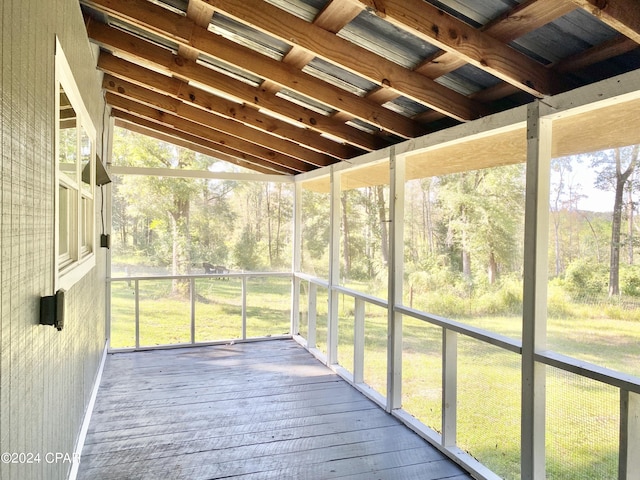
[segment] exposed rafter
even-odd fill
[[[189,81],[195,81],[255,107],[265,109],[302,124],[311,129],[339,138],[348,143],[370,151],[384,147],[386,143],[380,138],[373,136],[325,116],[282,99],[271,93],[254,87],[226,75],[173,54],[169,51],[152,43],[125,32],[103,24],[89,21],[87,25],[88,32],[94,41],[111,50],[135,59],[139,63]],[[178,96],[185,99],[196,93],[181,91]]]
[[[446,51],[455,54],[467,62],[529,93],[540,97],[555,92],[554,85],[558,83],[550,71],[544,68],[541,64],[485,33],[477,30],[454,17],[421,0],[347,0],[361,4],[373,13],[389,22]]]
[[[235,149],[227,146],[218,144],[193,134],[176,129],[171,126],[164,123],[153,121],[140,116],[129,113],[124,109],[114,108],[111,113],[115,118],[120,120],[129,124],[134,124],[140,127],[187,142],[197,144],[213,152],[221,153],[234,158],[238,158],[245,162],[243,166],[253,169],[253,165],[255,165],[275,173],[288,174],[300,173],[296,170]],[[238,164],[235,160],[233,163]]]
[[[191,150],[241,167],[250,169],[260,173],[271,174],[282,173],[272,169],[226,153],[221,152],[218,148],[208,148],[202,144],[201,139],[194,137],[191,141],[181,138],[172,131],[171,134],[163,133],[155,129],[143,126],[136,117],[128,120],[116,116],[114,124],[117,127],[129,130],[155,139]],[[118,110],[115,114],[118,115]],[[123,116],[128,115],[123,113]]]
[[[247,140],[252,143],[300,160],[313,166],[328,166],[336,160],[322,153],[307,149],[297,144],[249,127],[240,122],[230,120],[210,113],[181,101],[173,97],[155,92],[147,88],[124,81],[108,75],[104,77],[103,88],[109,92],[153,107],[163,111],[174,114],[186,120],[200,124],[209,128],[238,138]]]
[[[228,147],[238,152],[246,153],[277,165],[282,165],[293,171],[300,172],[313,170],[310,165],[297,159],[228,134],[178,116],[127,98],[108,92],[106,98],[112,108],[126,112],[150,121],[172,127],[176,130],[194,135],[210,142]]]
[[[636,0],[522,0],[509,9],[472,2],[441,2],[418,0],[328,0],[318,12],[307,1],[301,10],[300,0],[187,0],[81,0],[89,38],[101,47],[97,66],[105,73],[104,88],[118,124],[264,173],[295,174],[352,158],[425,133],[530,101],[532,96],[542,97],[602,79],[610,66],[612,73],[630,70],[638,64],[640,13]],[[561,42],[566,33],[567,43],[548,55],[543,50],[548,44]],[[617,38],[602,23],[621,33]]]
[[[506,12],[483,27],[481,31],[499,41],[507,43],[555,20],[578,7],[565,0],[529,0]],[[436,78],[452,71],[465,64],[465,59],[455,52],[441,50],[422,63],[415,70],[431,78]]]
[[[320,57],[383,87],[391,90],[397,95],[402,95],[458,120],[468,120],[479,117],[484,111],[481,105],[429,79],[341,38],[330,32],[287,13],[260,0],[208,0],[210,5],[227,16],[286,42],[303,48],[314,56]]]
[[[412,121],[375,103],[308,75],[293,67],[232,42],[197,25],[189,19],[143,0],[91,0],[90,5],[115,17],[131,22],[138,27],[176,42],[191,47],[210,56],[299,93],[338,110],[343,110],[357,118],[405,138],[412,138],[420,133],[419,127]],[[168,21],[172,26],[167,26]]]
[[[182,80],[175,78],[164,77],[153,71],[116,57],[106,52],[102,52],[98,62],[98,68],[120,79],[124,79],[153,91],[162,93],[201,109],[206,112],[225,118],[234,120],[243,125],[250,125],[260,131],[307,146],[316,152],[321,152],[332,156],[336,159],[343,159],[350,158],[358,154],[358,150],[328,139],[313,131],[273,117],[260,112],[254,108],[228,100],[193,86]],[[116,81],[106,87],[111,90],[124,87],[117,86]],[[328,159],[322,163],[326,165],[332,163]]]

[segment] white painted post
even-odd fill
[[[316,284],[309,282],[308,295],[308,327],[307,348],[310,349],[316,348],[316,330],[317,308],[317,288]]]
[[[358,384],[364,382],[364,358],[365,336],[365,302],[360,298],[355,298],[354,319],[354,348],[353,371],[353,383]]]
[[[457,438],[457,340],[458,334],[451,330],[444,328],[443,333],[442,377],[442,445],[448,448],[456,446]]]
[[[340,242],[341,208],[341,175],[332,168],[331,175],[330,222],[330,250],[329,255],[330,259],[329,280],[329,298],[327,328],[327,365],[338,364],[338,303],[339,299],[338,292],[333,287],[339,285],[340,265]]]
[[[291,318],[290,332],[293,336],[299,334],[300,311],[300,280],[296,275],[301,269],[302,247],[302,186],[299,181],[294,184],[294,205],[293,228],[293,248],[292,271]]]
[[[405,157],[396,158],[395,147],[391,146],[389,158],[390,176],[389,213],[390,217],[388,271],[388,328],[387,391],[387,411],[401,408],[402,402],[402,314],[395,312],[395,306],[402,303],[403,287],[404,247],[404,214],[405,180]]]
[[[629,480],[636,479],[640,471],[640,394],[621,389],[620,409],[619,475],[618,475],[619,480]]]
[[[242,303],[242,339],[246,341],[247,335],[247,280],[247,276],[243,275],[242,278],[242,293],[241,291],[242,297],[241,301]]]
[[[135,322],[135,347],[136,349],[140,347],[140,318],[139,312],[140,314],[139,303],[139,280],[135,279],[134,282],[134,300]]]
[[[195,281],[194,277],[189,279],[190,295],[190,343],[195,345],[195,316],[196,300]]]
[[[549,199],[552,121],[540,118],[540,101],[536,101],[527,108],[527,146],[524,269],[522,349],[521,432],[521,480],[542,480],[546,479],[545,454],[545,366],[535,361],[535,351],[544,349],[546,342],[548,242],[549,230]]]

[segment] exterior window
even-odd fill
[[[59,43],[56,46],[57,99],[56,138],[56,175],[57,183],[56,214],[57,232],[56,247],[56,272],[57,288],[64,287],[69,288],[95,265],[94,250],[94,197],[95,175],[95,131],[81,97]]]

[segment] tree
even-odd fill
[[[321,277],[328,275],[330,232],[330,206],[329,195],[325,193],[318,193],[307,189],[303,189],[302,196],[302,259],[301,259],[303,271],[314,274]]]
[[[144,220],[145,234],[148,238],[150,229],[158,231],[156,242],[150,247],[149,254],[161,258],[171,264],[171,275],[181,275],[189,273],[192,262],[192,252],[190,228],[192,202],[200,195],[204,195],[203,188],[207,183],[203,180],[194,180],[183,178],[164,178],[156,176],[125,176],[114,200],[115,210],[121,211],[120,203],[128,204],[131,198],[137,199],[136,206],[120,215],[123,240],[127,241],[124,222],[132,220],[137,239],[139,220]],[[183,169],[190,168],[205,169],[212,163],[212,159],[199,155],[192,151],[121,129],[115,129],[114,154],[116,163],[144,167],[161,167],[169,169]],[[184,296],[188,294],[188,282],[173,280],[172,294]],[[157,242],[164,242],[166,249],[158,248]]]
[[[623,196],[626,186],[637,165],[639,152],[639,145],[629,147],[623,147],[600,152],[592,159],[592,167],[599,168],[595,183],[596,187],[603,190],[614,191],[614,200],[611,231],[609,279],[609,297],[620,294],[619,283],[619,274]]]
[[[514,258],[521,240],[518,235],[522,228],[524,197],[524,173],[521,165],[513,165],[497,168],[479,170],[450,175],[440,178],[439,204],[446,216],[454,243],[458,245],[462,256],[462,273],[467,279],[472,277],[472,257],[477,256],[486,267],[488,283],[493,284],[497,280],[500,264],[509,265],[517,263]]]
[[[574,168],[582,163],[582,159],[579,155],[552,159],[551,166],[550,204],[554,242],[553,243],[555,262],[555,276],[559,276],[565,271],[566,265],[570,264],[575,257],[579,255],[576,245],[580,238],[576,231],[577,224],[579,221],[578,202],[586,196],[580,193],[582,186],[576,182]],[[563,239],[563,232],[567,237]]]

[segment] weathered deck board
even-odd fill
[[[113,354],[108,358],[81,460],[78,479],[209,479],[228,478],[249,480],[268,479],[433,479],[463,480],[471,478],[436,450],[341,379],[292,341],[282,340],[234,345]]]

